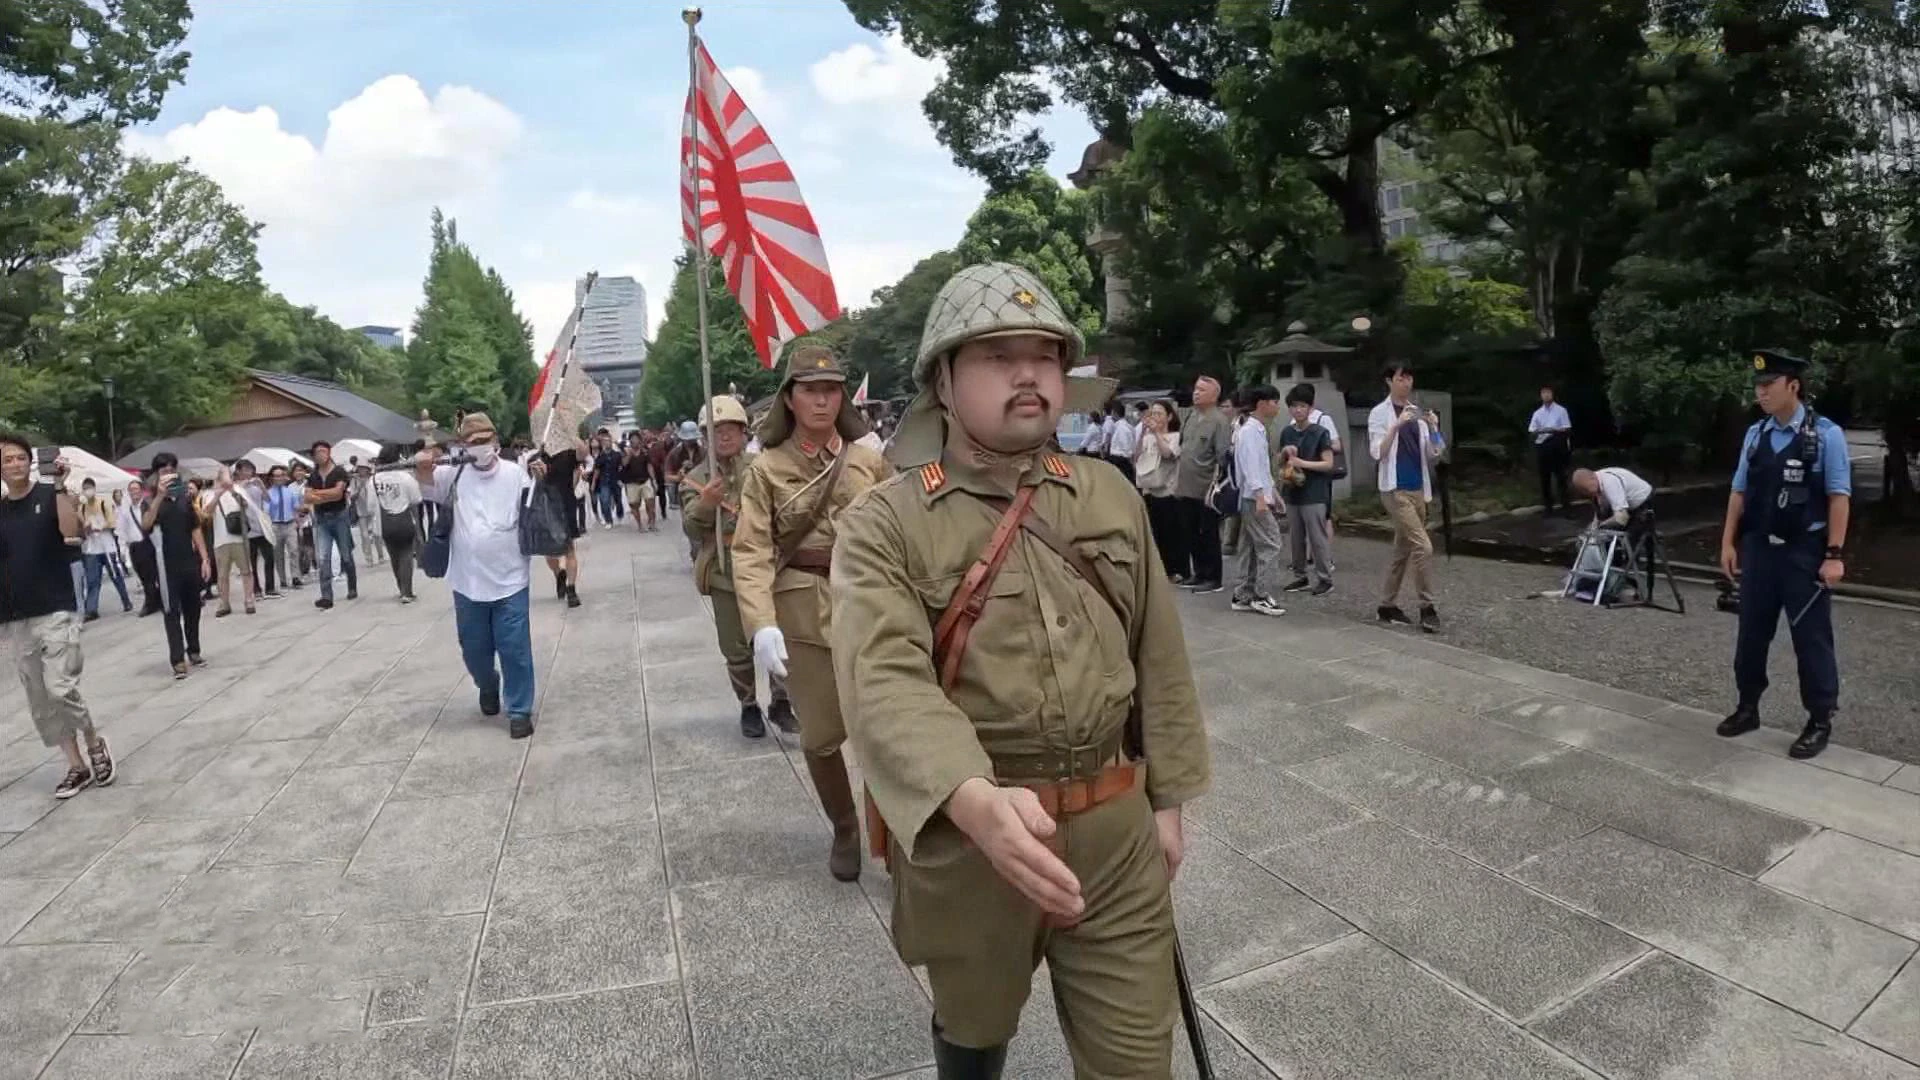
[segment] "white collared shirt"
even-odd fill
[[[1564,407],[1556,402],[1543,405],[1536,409],[1532,415],[1528,429],[1535,437],[1536,445],[1545,443],[1556,434],[1561,433],[1571,428],[1570,416]]]

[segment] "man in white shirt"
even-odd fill
[[[529,737],[534,731],[535,673],[530,633],[529,558],[520,551],[518,519],[529,475],[544,476],[545,464],[533,460],[526,468],[501,456],[498,435],[486,414],[475,412],[463,416],[455,438],[470,459],[466,464],[434,466],[429,459],[418,467],[422,489],[452,515],[451,549],[446,578],[454,594],[456,630],[465,664],[478,689],[481,713],[496,716],[505,704],[512,739]]]
[[[1378,464],[1376,482],[1394,529],[1393,552],[1377,613],[1378,621],[1386,624],[1411,622],[1398,604],[1398,596],[1410,568],[1420,606],[1419,628],[1428,633],[1438,633],[1439,625],[1431,577],[1432,543],[1426,527],[1427,507],[1433,496],[1432,465],[1444,451],[1445,441],[1435,412],[1420,409],[1412,400],[1415,373],[1408,362],[1390,361],[1384,373],[1389,395],[1369,412],[1369,451]]]
[[[1532,415],[1528,429],[1534,444],[1545,511],[1551,513],[1555,509],[1554,484],[1559,485],[1561,507],[1569,505],[1567,467],[1571,460],[1570,417],[1566,409],[1554,401],[1554,389],[1549,386],[1540,389],[1540,405]]]
[[[1111,429],[1108,435],[1107,459],[1132,483],[1135,478],[1133,461],[1138,448],[1139,432],[1137,427],[1125,417],[1123,408],[1117,402],[1112,408],[1113,415],[1108,419]]]
[[[161,602],[158,567],[153,544],[140,523],[145,510],[146,494],[144,483],[134,479],[127,487],[127,497],[119,507],[116,524],[116,533],[143,591],[143,603],[139,616],[144,617],[160,610]]]
[[[1231,596],[1231,609],[1276,617],[1286,613],[1273,599],[1277,592],[1275,577],[1280,559],[1279,500],[1272,474],[1268,424],[1279,412],[1280,393],[1273,386],[1261,385],[1244,389],[1237,394],[1238,417],[1232,438],[1233,474],[1240,491],[1241,543],[1241,574]]]
[[[1571,489],[1576,495],[1595,503],[1595,525],[1626,526],[1635,512],[1641,509],[1654,493],[1652,485],[1626,468],[1610,467],[1597,470],[1579,469],[1572,474]]]
[[[1098,412],[1088,412],[1087,417],[1088,426],[1080,449],[1081,453],[1090,456],[1105,457],[1107,444],[1107,432],[1102,414]]]

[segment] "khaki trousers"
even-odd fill
[[[837,752],[847,737],[839,701],[831,651],[824,647],[795,640],[788,637],[787,686],[791,702],[800,725],[802,748],[809,757],[826,757]]]
[[[1174,919],[1165,861],[1145,794],[1139,790],[1061,822],[1051,845],[1080,879],[1087,908],[1082,922],[1069,929],[1049,928],[1038,910],[1005,881],[942,815],[929,824],[910,863],[896,844],[892,859],[895,888],[893,932],[904,962],[926,965],[937,1020],[947,1041],[973,1049],[997,1046],[1013,1039],[1039,961],[1048,963],[1060,1022],[1079,1080],[1162,1080],[1169,1079],[1178,1000],[1174,970]]]
[[[0,643],[4,643],[13,659],[27,698],[28,710],[45,747],[61,746],[69,737],[80,736],[89,744],[97,733],[79,690],[84,660],[80,642],[82,621],[77,613],[64,611],[0,624]]]
[[[1393,526],[1393,554],[1381,594],[1381,606],[1396,606],[1405,575],[1411,570],[1414,588],[1421,606],[1431,606],[1435,601],[1431,577],[1433,547],[1426,525],[1426,502],[1421,492],[1391,491],[1383,494],[1382,501]]]
[[[756,669],[751,643],[743,629],[735,593],[715,587],[711,596],[717,639],[737,701],[743,706],[757,702]],[[787,679],[769,674],[770,700],[777,701],[788,699]]]

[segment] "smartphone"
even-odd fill
[[[170,497],[176,500],[184,498],[186,493],[186,479],[182,474],[176,473],[169,479],[168,492]]]

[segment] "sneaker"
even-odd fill
[[[103,787],[108,786],[114,781],[115,767],[104,737],[97,737],[89,748],[89,756],[94,785]]]
[[[1307,590],[1311,584],[1307,577],[1302,576],[1296,578],[1283,587],[1283,592],[1298,592]]]
[[[318,609],[325,610],[329,610],[334,607],[334,602],[330,599],[322,598],[315,601],[314,606]]]
[[[1377,619],[1380,623],[1387,624],[1401,623],[1411,625],[1412,620],[1408,618],[1402,609],[1393,605],[1381,605],[1377,610]]]
[[[1174,574],[1170,576],[1170,582],[1177,587],[1186,587],[1191,580],[1189,576],[1184,574]]]
[[[229,607],[221,607],[215,611],[215,618],[223,618],[232,614],[232,609]]]
[[[256,605],[249,604],[244,606],[244,613],[248,615],[253,615],[257,613]]]
[[[1230,600],[1230,610],[1237,612],[1247,612],[1253,610],[1253,602],[1250,600],[1243,600],[1236,598]]]
[[[800,731],[790,700],[786,699],[777,699],[771,703],[768,718],[782,734],[793,735]]]
[[[204,667],[208,665],[207,661],[202,655],[195,653],[190,653],[188,656],[189,663],[195,667]]]
[[[1218,581],[1200,582],[1189,587],[1197,595],[1211,594],[1224,591],[1224,585]]]
[[[284,594],[278,591],[267,591],[262,594],[263,599],[275,600],[283,598]]]
[[[1286,615],[1286,610],[1270,598],[1261,597],[1254,600],[1249,607],[1252,612],[1270,617],[1277,617]]]
[[[402,606],[409,605],[415,602],[415,598],[411,595],[402,595],[399,599]]]
[[[93,783],[93,775],[84,767],[75,767],[70,769],[63,779],[55,788],[53,794],[56,799],[64,800],[72,797]]]
[[[99,620],[100,616],[97,612],[91,612],[85,614],[83,617],[83,623],[90,623]]]
[[[1322,580],[1311,589],[1310,595],[1315,596],[1322,596],[1333,590],[1335,584],[1330,580]]]
[[[1436,608],[1432,605],[1425,605],[1420,608],[1419,619],[1419,627],[1423,632],[1431,634],[1438,632],[1440,627]]]
[[[515,714],[510,717],[509,729],[510,739],[523,739],[532,735],[534,731],[533,721],[530,715],[522,714]]]
[[[188,665],[185,662],[172,665],[173,678],[177,681],[184,680],[188,677],[189,673]]]
[[[494,716],[499,715],[501,708],[500,692],[495,688],[494,690],[482,690],[479,696],[479,707],[482,714],[486,716]]]

